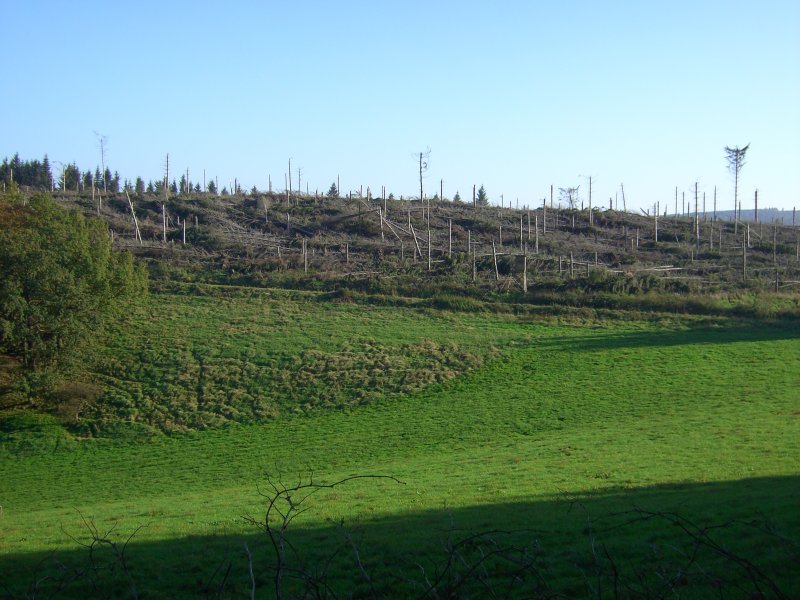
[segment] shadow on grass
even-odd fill
[[[624,348],[650,347],[654,346],[709,345],[743,342],[756,342],[800,339],[800,327],[793,324],[780,325],[761,323],[740,322],[714,327],[705,325],[679,330],[647,331],[630,333],[594,333],[588,336],[559,336],[535,340],[538,347],[561,349],[580,349],[588,351],[603,351]]]
[[[388,516],[356,522],[303,526],[301,516],[287,531],[286,569],[282,579],[284,597],[643,597],[697,597],[788,598],[800,595],[800,477],[776,477],[703,484],[667,485],[544,501],[514,502]],[[188,537],[155,542],[136,542],[136,531],[110,531],[114,523],[95,524],[103,541],[90,548],[90,530],[67,532],[75,538],[75,551],[0,556],[0,595],[7,597],[249,597],[254,585],[256,597],[274,597],[275,553],[265,532],[252,525],[252,533]],[[347,483],[333,491],[338,502],[347,501]],[[314,501],[323,504],[327,497],[321,493]]]

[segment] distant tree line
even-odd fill
[[[27,186],[38,189],[49,190],[52,188],[53,182],[50,164],[47,154],[42,161],[36,160],[26,161],[22,161],[17,153],[11,160],[4,158],[0,170],[0,181],[7,186],[14,182],[21,186]]]
[[[5,157],[0,168],[0,191],[13,183],[22,188],[29,188],[35,191],[51,191],[56,189],[65,191],[86,192],[93,189],[111,193],[117,193],[124,191],[141,196],[145,194],[164,194],[166,186],[170,195],[206,192],[210,194],[226,196],[232,193],[240,194],[244,191],[237,181],[230,189],[224,186],[220,188],[214,177],[202,183],[189,181],[187,173],[182,173],[179,179],[169,181],[165,178],[146,181],[138,175],[134,180],[122,179],[117,171],[112,171],[107,167],[102,171],[99,166],[93,170],[82,170],[76,163],[62,164],[60,169],[55,169],[57,177],[53,175],[54,169],[47,155],[41,160],[22,160],[16,152],[11,159]],[[326,195],[331,198],[337,197],[341,194],[337,182],[333,182]],[[482,185],[478,193],[477,204],[488,205],[488,197]],[[258,190],[254,185],[250,193],[257,194]],[[394,199],[394,194],[388,194],[389,199]]]
[[[203,184],[188,179],[188,171],[181,174],[179,179],[168,181],[166,177],[160,179],[147,181],[138,176],[133,179],[122,179],[119,173],[107,167],[103,170],[98,166],[93,170],[83,170],[74,162],[67,164],[57,162],[55,170],[47,155],[41,160],[22,160],[16,152],[11,159],[5,157],[0,167],[0,191],[9,187],[12,183],[22,188],[28,188],[35,191],[47,191],[60,190],[78,192],[88,192],[95,190],[111,193],[118,193],[124,191],[141,196],[145,194],[163,195],[166,187],[170,195],[206,192],[213,195],[241,194],[243,190],[237,180],[230,188],[220,187],[216,178],[204,179]],[[489,206],[489,196],[482,184],[476,192],[473,187],[473,202],[479,206]],[[328,198],[335,198],[343,194],[335,180],[325,194]],[[452,201],[461,202],[461,195],[456,193]],[[254,185],[250,193],[257,194],[258,190]],[[441,200],[439,194],[435,194],[433,200]],[[394,194],[388,194],[388,199],[394,199]]]
[[[56,187],[60,189],[79,191],[92,188],[101,189],[116,193],[122,189],[119,172],[112,172],[108,167],[102,172],[98,166],[93,172],[89,170],[83,171],[74,163],[64,164],[57,180],[53,176],[51,164],[47,155],[41,160],[21,160],[17,152],[11,159],[5,158],[0,166],[0,182],[6,187],[14,183],[21,187],[27,187],[41,191],[49,191]]]
[[[11,159],[5,157],[0,168],[0,185],[6,189],[13,184],[39,191],[50,191],[56,189],[80,192],[93,189],[115,193],[126,191],[140,195],[147,193],[163,193],[166,182],[162,179],[145,183],[144,179],[137,176],[134,180],[122,179],[117,171],[112,171],[107,166],[104,171],[97,167],[93,170],[82,170],[75,163],[63,164],[56,179],[53,175],[53,168],[47,155],[41,160],[22,160],[16,152]],[[194,192],[199,193],[206,191],[213,194],[218,193],[216,182],[211,180],[203,191],[200,183],[193,183],[187,180],[186,174],[182,174],[179,181],[173,179],[169,184],[169,192],[173,194]],[[227,190],[223,188],[223,194],[228,194]]]

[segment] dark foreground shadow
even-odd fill
[[[705,484],[670,485],[537,502],[514,502],[463,508],[434,510],[355,522],[303,528],[303,514],[285,532],[285,560],[280,579],[282,597],[437,598],[581,598],[585,597],[660,598],[800,598],[800,477],[778,477]],[[155,543],[138,543],[135,531],[107,531],[113,524],[97,524],[94,541],[90,529],[75,532],[75,550],[59,553],[0,556],[0,597],[11,598],[117,598],[270,598],[276,596],[276,549],[265,532],[252,523],[244,525],[252,533],[172,539]],[[347,498],[347,483],[334,489],[339,501]],[[313,501],[325,502],[324,493]]]
[[[699,324],[693,327],[679,330],[670,329],[659,331],[648,331],[628,333],[595,333],[585,336],[559,336],[535,340],[538,348],[579,349],[589,351],[605,351],[622,348],[633,348],[658,346],[663,347],[689,345],[701,345],[788,340],[800,340],[800,326],[794,323],[788,323],[781,325],[772,323],[732,322],[721,326],[710,326],[706,324]]]

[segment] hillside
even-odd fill
[[[57,196],[63,204],[77,206],[88,214],[98,214],[107,221],[117,246],[127,248],[150,264],[154,279],[191,282],[206,281],[247,285],[332,289],[347,287],[410,295],[456,292],[461,295],[517,293],[527,287],[531,297],[557,291],[564,303],[570,295],[659,291],[705,295],[745,291],[778,291],[791,293],[800,280],[800,229],[778,223],[751,223],[714,220],[711,214],[655,216],[602,209],[572,210],[547,205],[528,210],[455,203],[448,201],[413,201],[262,194],[227,196],[195,194],[165,198],[150,194],[130,197],[118,193],[104,199],[68,194]],[[137,239],[132,207],[137,219],[142,240]]]
[[[0,361],[0,384],[8,393],[0,408],[0,590],[12,597],[481,597],[595,597],[602,595],[637,597],[793,597],[800,588],[796,571],[798,527],[798,299],[791,282],[797,277],[796,230],[780,226],[699,221],[700,230],[723,233],[698,244],[692,219],[659,219],[659,242],[655,242],[655,218],[605,211],[588,212],[542,208],[529,212],[435,202],[425,208],[406,202],[259,196],[170,198],[110,196],[100,205],[88,197],[64,195],[58,202],[104,218],[115,246],[130,249],[150,270],[151,294],[141,294],[101,331],[75,348],[76,367],[51,392],[38,395],[34,377],[15,380],[18,362]],[[273,507],[288,512],[279,536],[292,550],[282,558],[269,539],[281,522]]]
[[[596,597],[600,595],[635,597],[795,597],[798,591],[797,552],[798,363],[800,352],[796,327],[707,317],[676,317],[653,320],[595,320],[584,311],[561,315],[475,313],[342,301],[322,293],[247,289],[198,284],[182,294],[154,293],[111,337],[94,372],[105,393],[95,401],[64,405],[55,416],[17,412],[0,416],[0,587],[8,597],[126,597],[133,582],[141,597],[251,597],[273,597],[276,557],[262,526],[271,484],[329,483],[358,474],[392,475],[402,482],[362,479],[315,494],[288,528],[284,597],[309,597],[305,586],[324,584],[333,596],[378,598],[437,597]],[[84,438],[99,425],[106,435]]]

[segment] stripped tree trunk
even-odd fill
[[[143,242],[138,223],[132,203],[129,195],[126,189],[126,196],[128,200],[133,219],[135,227],[135,237],[139,242],[141,245]]]
[[[523,256],[523,293],[527,293],[528,289],[527,274],[527,251]]]
[[[499,272],[497,260],[497,255],[495,243],[494,238],[492,241],[492,245],[493,257],[495,273],[496,277],[496,281],[499,281]]]
[[[452,257],[452,219],[448,219],[448,227],[449,231],[448,232],[449,236],[448,243],[448,257]]]

